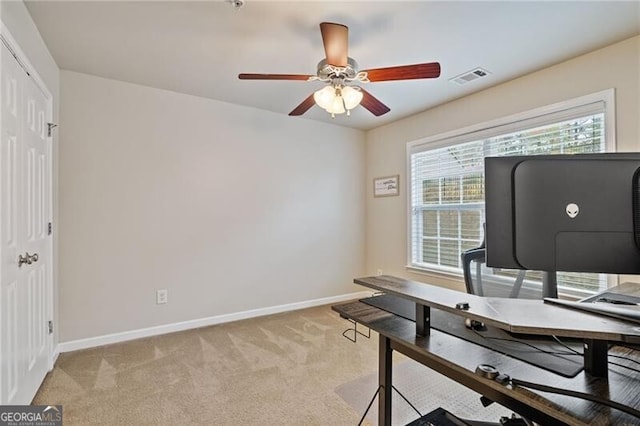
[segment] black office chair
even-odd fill
[[[485,241],[483,240],[480,246],[463,252],[461,256],[466,291],[470,294],[474,294],[479,296],[542,299],[542,293],[538,290],[529,286],[523,292],[523,284],[528,271],[524,270],[507,270],[490,268],[486,266],[486,254]],[[512,278],[514,281],[510,284]]]

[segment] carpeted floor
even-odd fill
[[[325,306],[89,349],[61,354],[53,371],[49,373],[34,400],[34,404],[63,405],[64,425],[149,425],[199,424],[206,425],[356,425],[376,388],[377,360],[377,334],[368,339],[359,336],[357,345],[345,339],[341,333],[351,325]],[[397,356],[398,370],[394,383],[401,390],[411,388],[407,396],[423,413],[436,406],[460,400],[461,395],[476,404],[465,408],[464,415],[478,409],[479,419],[487,415],[478,401],[478,395],[461,387],[450,387],[451,381],[401,356]],[[403,409],[394,424],[404,424],[416,416]],[[456,414],[455,408],[448,404],[443,406]]]
[[[492,404],[488,407],[483,407],[478,394],[428,368],[411,359],[400,356],[394,360],[393,376],[392,381],[397,391],[392,391],[392,418],[395,424],[404,425],[420,417],[411,404],[423,415],[439,407],[443,407],[460,418],[473,420],[497,422],[503,416],[510,416],[512,412],[497,404]],[[364,411],[377,387],[378,376],[376,372],[338,386],[336,392],[353,407],[362,407],[359,412]],[[375,402],[366,418],[367,424],[377,425],[377,408]],[[403,397],[409,401],[411,405],[405,401]]]

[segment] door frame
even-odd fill
[[[46,295],[47,299],[45,308],[48,321],[54,321],[54,328],[53,333],[47,335],[47,346],[48,370],[51,371],[59,353],[57,349],[57,328],[55,322],[57,315],[54,302],[55,292],[57,288],[56,272],[57,268],[53,258],[58,258],[55,249],[56,235],[53,231],[48,240],[50,255],[47,266],[48,273]],[[53,96],[41,77],[26,55],[1,19],[0,20],[0,43],[4,43],[13,54],[18,62],[27,72],[38,88],[45,95],[47,106],[46,123],[53,123]],[[49,198],[47,208],[48,222],[53,224],[54,176],[54,154],[53,145],[55,132],[46,138],[48,158]]]

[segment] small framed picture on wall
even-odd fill
[[[390,176],[375,178],[373,183],[374,185],[373,191],[374,197],[378,197],[399,196],[399,175],[394,175]]]

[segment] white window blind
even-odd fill
[[[409,211],[410,267],[432,271],[461,274],[462,270],[460,255],[463,251],[480,246],[483,239],[484,207],[484,156],[556,154],[602,152],[606,151],[605,136],[605,101],[599,101],[494,126],[425,143],[414,143],[409,146],[408,157],[410,173],[410,207]],[[606,287],[606,274],[558,273],[558,286],[578,291],[597,291]],[[529,274],[535,281],[540,275]]]

